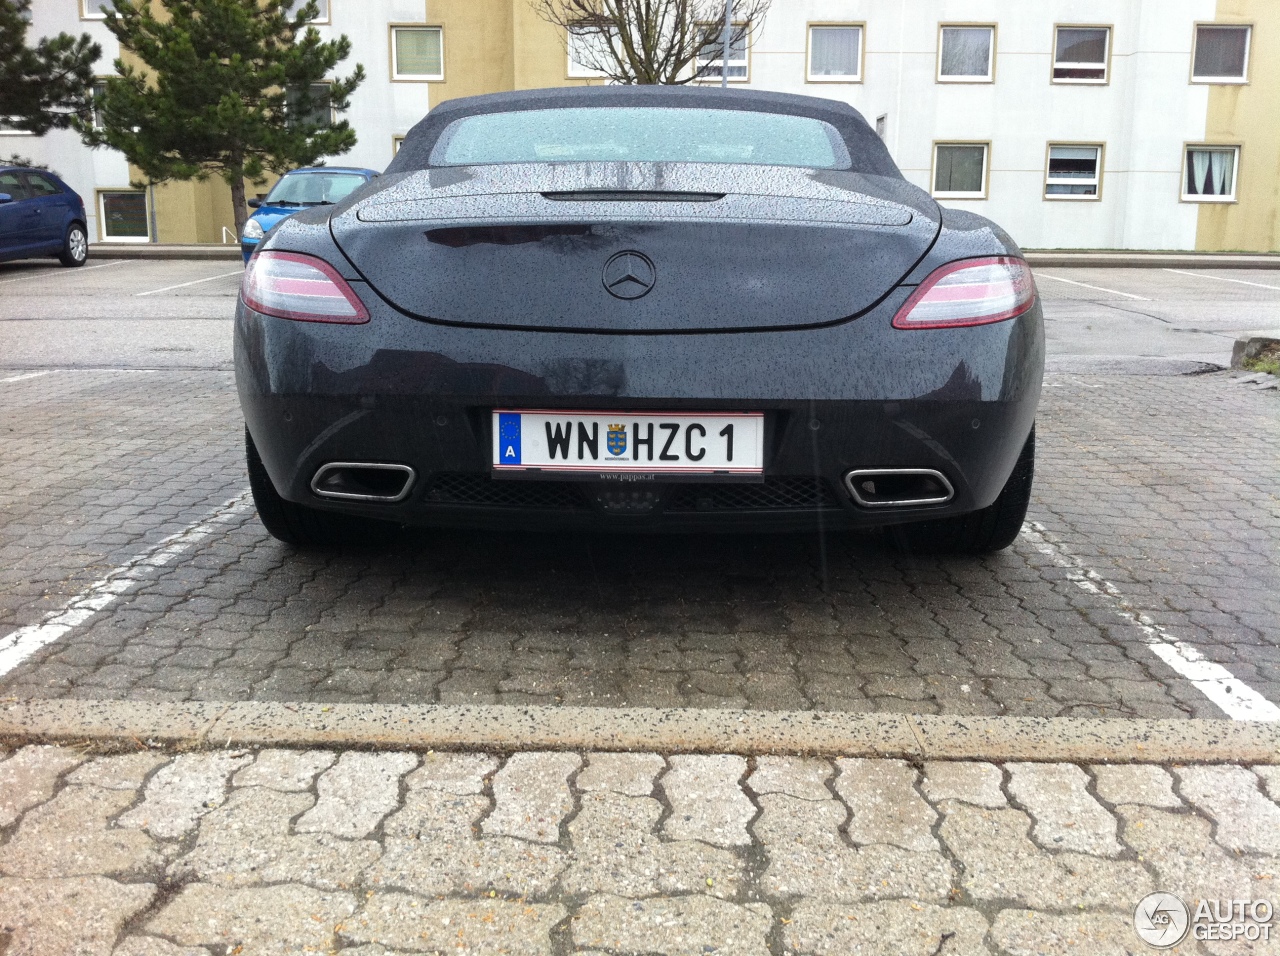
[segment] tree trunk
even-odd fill
[[[248,210],[246,204],[246,196],[243,176],[236,175],[230,183],[237,240],[243,234],[243,230],[248,217]]]

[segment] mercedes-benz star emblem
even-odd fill
[[[656,279],[656,270],[652,261],[646,256],[638,251],[626,250],[613,255],[605,264],[603,275],[603,283],[606,290],[615,297],[626,300],[637,299],[647,294],[654,286]]]

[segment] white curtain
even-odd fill
[[[943,28],[942,36],[941,76],[970,76],[985,77],[990,75],[992,32],[989,28],[980,27],[976,28]]]
[[[1205,182],[1210,163],[1210,153],[1205,150],[1190,150],[1190,156],[1191,174],[1192,178],[1191,187],[1188,192],[1189,195],[1205,194]]]
[[[1222,151],[1214,151],[1209,153],[1211,178],[1214,195],[1227,195],[1230,191],[1230,184],[1228,180],[1228,154]]]
[[[857,27],[813,27],[811,31],[810,74],[814,76],[856,76],[858,72],[858,58],[861,28]]]

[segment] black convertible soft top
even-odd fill
[[[834,127],[845,141],[852,163],[851,170],[863,174],[903,178],[883,143],[856,109],[845,103],[823,98],[762,91],[706,87],[636,85],[628,86],[570,87],[508,92],[453,99],[440,104],[410,130],[391,164],[385,169],[387,174],[410,172],[429,168],[432,151],[445,128],[456,120],[469,115],[573,107],[653,107],[755,111],[802,116],[824,121]]]

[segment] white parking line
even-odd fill
[[[1116,295],[1135,300],[1142,301],[1151,301],[1149,298],[1089,284],[1052,275],[1038,271],[1035,271],[1036,279],[1045,278],[1110,294]]]
[[[172,290],[186,287],[235,275],[242,275],[244,270],[239,269],[234,271],[161,288],[144,292],[135,293],[135,296],[148,296]]]
[[[1,379],[0,384],[11,383],[31,379],[49,374],[58,370],[51,369],[49,370],[37,371],[24,373]]]
[[[39,278],[45,279],[59,277],[71,277],[90,270],[117,266],[125,264],[127,260],[119,260],[92,266],[85,266],[60,272],[43,272],[1,280],[0,284],[5,284]]]
[[[239,513],[247,509],[250,493],[246,491],[222,505],[206,518],[167,538],[111,572],[58,610],[48,614],[42,622],[21,628],[0,639],[0,677],[8,673],[41,648],[57,640],[76,627],[88,621],[146,579],[148,572],[169,564],[230,521]]]
[[[1271,285],[1199,273],[1169,268],[1166,268],[1162,271],[1198,278],[1207,279],[1273,290],[1280,291],[1280,285]]]
[[[1112,599],[1113,608],[1118,615],[1138,627],[1152,653],[1199,690],[1233,720],[1280,721],[1280,708],[1230,673],[1224,666],[1208,660],[1194,646],[1174,638],[1148,616],[1133,608],[1120,590],[1058,544],[1050,541],[1045,527],[1037,522],[1027,522],[1020,535],[1067,572],[1068,579],[1089,594],[1104,594]]]

